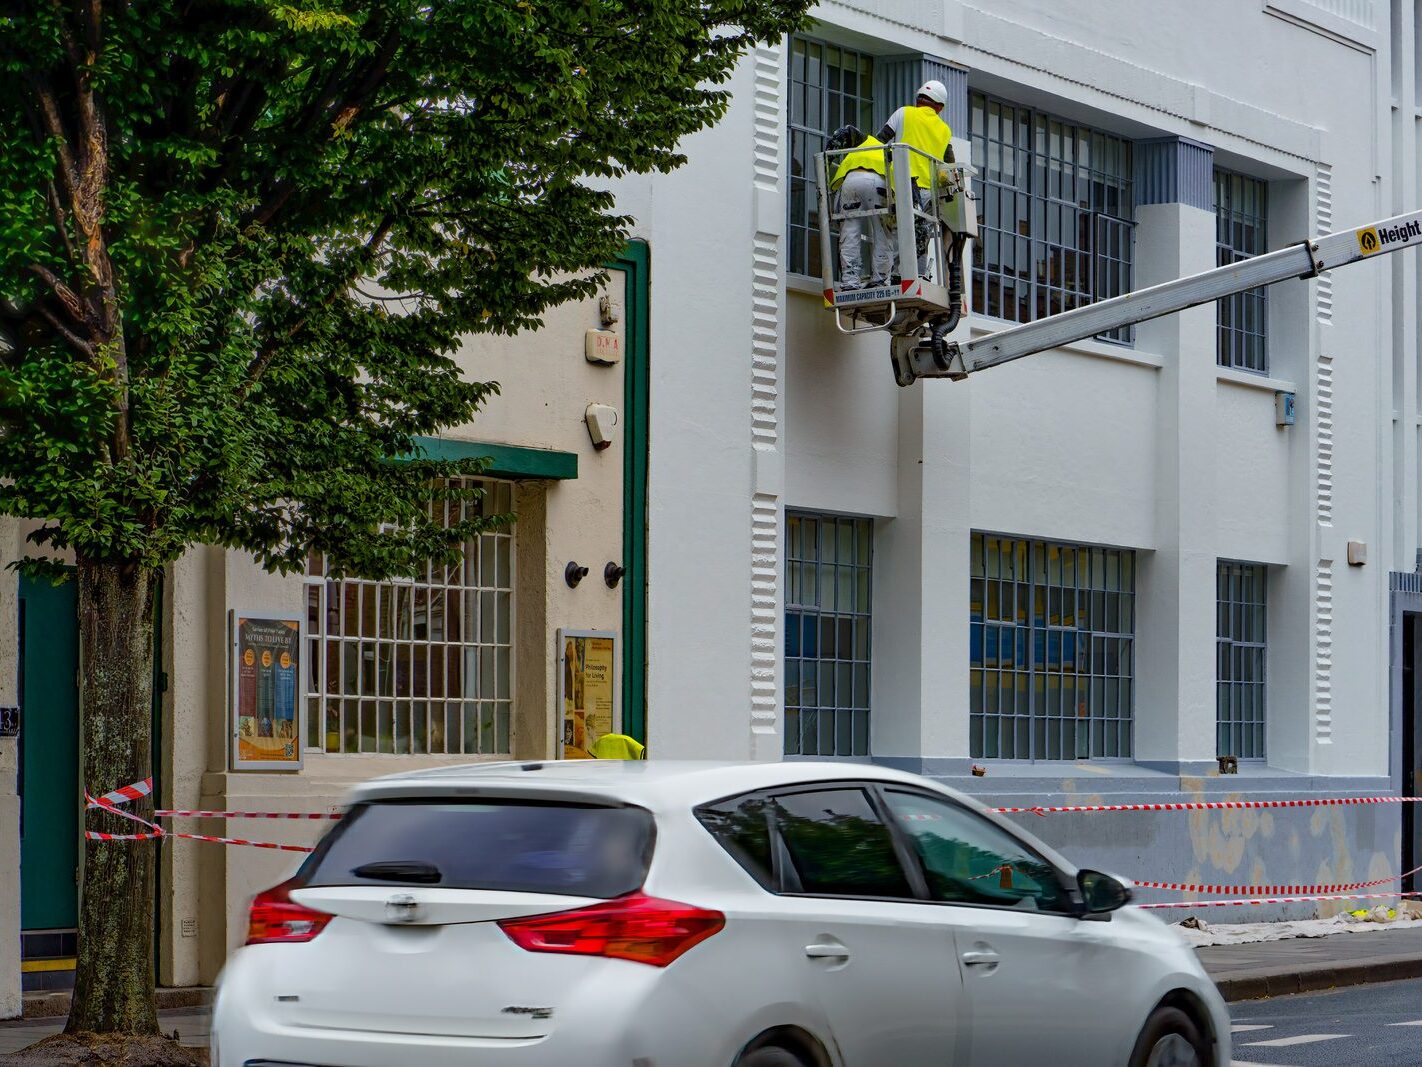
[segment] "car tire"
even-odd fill
[[[745,1053],[737,1059],[735,1067],[806,1067],[802,1060],[794,1054],[777,1046],[769,1046],[755,1049]]]
[[[1211,1062],[1208,1045],[1194,1021],[1185,1012],[1173,1007],[1158,1007],[1149,1017],[1137,1041],[1129,1062],[1130,1067],[1210,1067]]]

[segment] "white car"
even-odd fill
[[[220,978],[212,1025],[212,1067],[1023,1067],[1040,1064],[1147,1067],[1228,1067],[1230,1028],[1225,1005],[1191,949],[1159,919],[1126,905],[1130,890],[1105,874],[1080,870],[975,801],[916,776],[867,765],[581,761],[448,767],[378,779],[354,790],[350,809],[292,878],[252,901],[248,945],[236,952]]]

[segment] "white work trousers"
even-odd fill
[[[873,286],[887,284],[895,265],[896,251],[886,214],[852,217],[841,221],[839,235],[840,285],[845,288],[858,288],[864,285],[863,256],[863,242],[867,239],[870,245],[870,274],[869,285]],[[838,210],[846,211],[882,209],[886,206],[885,178],[873,171],[858,169],[847,173],[838,193]]]

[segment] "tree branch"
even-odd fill
[[[42,304],[37,304],[34,309],[47,323],[75,349],[87,359],[92,361],[96,355],[93,347],[63,324],[56,315]]]
[[[67,214],[59,197],[58,191],[52,179],[47,182],[47,199],[53,215],[55,226],[64,248],[66,259],[72,267],[78,264],[78,254],[69,230]]]
[[[80,66],[82,61],[77,45],[69,28],[66,15],[60,0],[50,0],[51,6],[54,12],[59,33],[61,44],[70,62],[76,69]]]
[[[351,76],[360,75],[359,81],[349,93],[343,95],[332,91],[333,72],[310,107],[305,110],[296,125],[298,134],[307,132],[328,113],[334,111],[335,119],[331,125],[330,140],[348,128],[360,115],[388,74],[390,64],[398,51],[401,38],[398,30],[391,30],[384,38],[379,51],[363,74],[357,69]],[[291,198],[296,190],[289,183],[276,187],[268,194],[253,217],[254,222],[264,227],[269,225]]]
[[[282,345],[293,341],[308,324],[310,313],[301,315],[288,329],[283,337],[271,339],[262,346],[249,366],[247,378],[238,395],[239,402],[245,400],[270,365]],[[376,229],[350,271],[326,296],[318,306],[326,307],[336,300],[342,292],[352,286],[365,268],[372,262],[393,227],[395,219],[394,214],[387,214]]]
[[[79,196],[80,170],[53,91],[41,77],[31,74],[30,82],[39,106],[39,113],[45,129],[57,145],[60,179],[72,204],[76,202]]]
[[[41,264],[31,262],[28,269],[48,285],[70,315],[76,325],[88,328],[89,324],[83,301],[62,278]]]

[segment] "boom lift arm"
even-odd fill
[[[1358,229],[1342,231],[1249,259],[1054,315],[964,343],[914,334],[893,336],[892,352],[896,381],[905,387],[918,378],[941,377],[960,380],[973,373],[1043,351],[1210,302],[1247,290],[1293,279],[1307,280],[1327,271],[1422,243],[1422,211],[1413,211]]]

